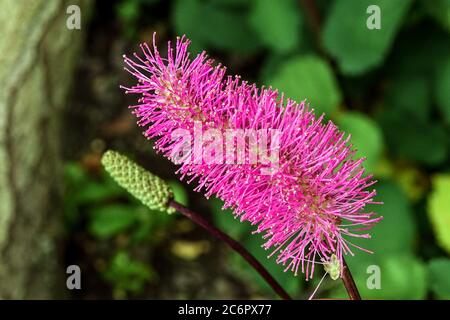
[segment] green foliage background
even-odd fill
[[[192,41],[191,52],[207,50],[212,57],[228,66],[229,74],[240,73],[243,79],[279,89],[289,97],[300,101],[306,99],[319,115],[323,112],[343,130],[352,135],[352,142],[358,150],[357,156],[367,157],[366,167],[379,181],[377,199],[385,204],[375,208],[385,219],[373,229],[373,239],[357,242],[376,253],[370,255],[355,249],[356,255],[347,259],[364,298],[405,299],[450,299],[450,38],[450,0],[335,0],[331,1],[261,0],[123,0],[115,2],[114,18],[120,26],[120,35],[133,48],[140,40],[151,41],[151,32],[157,30],[160,43],[185,33]],[[133,256],[133,248],[142,243],[149,250],[162,242],[168,253],[179,259],[193,262],[208,251],[208,246],[194,241],[171,240],[170,232],[179,221],[179,217],[150,212],[130,198],[105,176],[90,177],[79,164],[71,162],[66,165],[66,184],[68,189],[65,214],[68,231],[84,215],[89,233],[98,243],[127,236],[127,244],[109,254],[101,276],[118,298],[138,296],[149,285],[158,291],[158,272],[151,263]],[[295,277],[266,257],[269,253],[262,249],[260,235],[251,235],[252,227],[234,219],[230,212],[222,211],[220,200],[205,201],[193,196],[189,185],[173,182],[179,201],[210,211],[210,218],[231,235],[242,241],[295,298],[305,298],[314,288],[317,280],[306,282],[301,276]],[[223,272],[231,274],[246,288],[247,297],[275,297],[271,291],[240,257],[226,250]],[[328,279],[319,292],[319,297],[346,297],[342,284]],[[381,30],[369,30],[366,26],[368,7],[374,4],[381,8]],[[381,289],[369,289],[366,284],[369,265],[378,265],[381,271]],[[153,173],[165,175],[164,170],[155,169]]]

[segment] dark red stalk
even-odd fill
[[[292,299],[284,289],[280,285],[260,263],[238,242],[231,238],[226,234],[210,223],[204,218],[199,214],[185,207],[176,201],[172,200],[169,205],[191,220],[205,229],[209,232],[215,237],[224,242],[245,259],[264,279],[281,298],[285,300],[290,300]]]
[[[351,301],[352,300],[361,300],[361,297],[358,290],[351,273],[349,268],[344,258],[343,260],[344,265],[343,267],[342,280],[349,296]]]

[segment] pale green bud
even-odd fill
[[[169,185],[162,179],[146,170],[125,156],[117,152],[109,150],[102,157],[101,162],[106,170],[118,184],[152,210],[160,210],[169,213],[175,212],[175,209],[169,207],[169,202],[173,197],[173,193]]]

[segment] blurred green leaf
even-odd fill
[[[217,4],[225,6],[246,7],[244,6],[251,4],[252,0],[211,0],[211,2]]]
[[[231,209],[222,210],[223,202],[219,199],[215,198],[211,198],[208,202],[210,206],[213,216],[214,223],[221,229],[231,236],[236,239],[240,239],[250,233],[252,228],[248,222],[241,222],[237,219],[234,218],[233,213]]]
[[[99,205],[118,196],[124,195],[124,191],[110,179],[104,175],[101,180],[94,179],[87,174],[82,166],[78,163],[72,162],[74,163],[67,163],[64,168],[65,197],[64,204],[64,220],[66,228],[70,229],[76,225],[82,215],[81,208],[87,206],[92,205],[94,206]]]
[[[437,71],[436,88],[436,100],[444,119],[447,124],[450,124],[450,57],[443,61],[442,67]]]
[[[78,205],[96,204],[104,201],[124,194],[124,191],[117,185],[93,181],[91,180],[86,183],[80,188],[72,195],[73,201]]]
[[[450,300],[450,259],[446,258],[437,258],[430,261],[428,265],[428,271],[430,279],[430,283],[431,289],[436,296],[440,299],[445,299]]]
[[[108,282],[112,283],[115,289],[133,293],[138,293],[142,291],[146,283],[150,282],[154,277],[154,272],[150,265],[141,262],[130,257],[127,252],[120,251],[111,260],[107,269],[103,275]]]
[[[412,115],[422,121],[426,121],[430,118],[431,108],[431,90],[429,82],[426,77],[412,76],[402,76],[397,79],[387,88],[386,97],[386,103],[392,107],[398,113]]]
[[[287,97],[300,102],[307,98],[312,107],[316,110],[316,114],[325,113],[329,115],[335,111],[341,101],[341,94],[338,85],[330,67],[327,63],[318,57],[314,56],[298,56],[285,62],[268,82],[275,88],[285,93]]]
[[[246,14],[240,11],[227,11],[221,8],[211,5],[205,7],[203,22],[207,32],[207,43],[211,45],[212,47],[238,53],[246,54],[254,52],[260,47],[260,43],[257,40],[256,35],[250,28]]]
[[[352,135],[351,142],[357,150],[356,157],[366,157],[365,166],[369,171],[373,171],[374,167],[377,163],[380,157],[384,147],[384,145],[382,133],[377,123],[367,116],[361,113],[355,112],[347,112],[340,114],[336,121],[340,129]]]
[[[240,53],[251,53],[258,49],[260,44],[256,39],[256,35],[250,27],[247,18],[246,13],[241,10],[233,10],[226,6],[221,6],[220,4],[195,0],[177,0],[174,6],[173,17],[176,32],[181,35],[186,34],[192,41],[193,51],[200,51],[209,47]]]
[[[87,174],[83,169],[81,165],[75,162],[69,162],[64,165],[64,185],[65,189],[64,192],[64,223],[66,228],[69,229],[73,227],[80,218],[80,213],[78,209],[78,205],[76,197],[73,195],[80,192],[79,190],[83,189],[84,185],[89,179]]]
[[[360,0],[356,1],[352,0],[336,0],[330,11],[324,27],[323,36],[323,41],[325,48],[337,61],[342,72],[349,75],[356,75],[361,74],[379,65],[384,59],[389,49],[405,15],[411,3],[411,0]],[[370,5],[379,5],[381,12],[381,29],[377,29],[371,30],[367,28],[366,22],[370,15],[366,11]]]
[[[253,28],[259,36],[263,43],[276,51],[283,52],[291,51],[297,47],[301,39],[300,33],[301,17],[299,11],[298,5],[295,0],[280,0],[276,1],[268,0],[253,1],[253,6],[250,15],[250,22]]]
[[[83,183],[87,181],[88,179],[86,172],[83,169],[81,165],[75,162],[69,162],[64,165],[64,178],[65,184],[71,187],[73,186],[78,187]]]
[[[136,208],[128,205],[111,204],[92,209],[91,212],[89,227],[90,232],[95,236],[101,239],[106,239],[116,234],[124,231],[136,222]]]
[[[272,78],[272,76],[278,72],[279,68],[287,58],[287,56],[282,54],[273,53],[267,57],[264,62],[259,71],[259,78],[261,82],[262,83],[266,82]]]
[[[186,35],[191,40],[190,51],[193,52],[200,52],[206,49],[207,42],[208,42],[204,24],[202,24],[204,12],[203,5],[197,0],[177,0],[173,6],[173,12],[172,14],[175,30],[178,35]]]
[[[442,124],[434,122],[430,123],[420,121],[410,115],[400,113],[391,107],[388,111],[386,107],[379,115],[378,119],[382,127],[385,134],[387,144],[392,152],[399,157],[404,158],[423,164],[431,166],[435,166],[445,161],[448,155],[448,141],[446,129]]]
[[[449,195],[450,189],[450,174],[442,174],[433,176],[432,181],[433,189],[429,197],[428,204],[428,214],[431,221],[438,244],[450,254],[450,199]]]
[[[147,5],[153,5],[160,0],[122,0],[116,3],[115,8],[116,13],[123,26],[123,31],[126,37],[132,39],[136,35],[138,27],[138,23],[143,11],[143,7]]]
[[[168,183],[172,189],[172,190],[174,194],[174,200],[185,206],[188,206],[189,202],[188,195],[182,184],[181,185],[178,181],[172,180],[171,179]]]
[[[450,0],[437,0],[431,1],[427,0],[423,0],[422,3],[424,3],[426,8],[431,15],[432,16],[448,31],[450,32]]]
[[[147,243],[155,244],[159,242],[164,239],[167,234],[169,228],[177,215],[167,214],[157,210],[150,210],[145,206],[144,206],[139,203],[137,203],[135,211],[137,215],[136,220],[137,224],[133,226],[131,236],[133,241],[147,241]]]
[[[395,76],[400,75],[406,79],[418,76],[431,77],[442,68],[442,63],[446,61],[450,55],[450,47],[449,34],[434,25],[428,25],[419,24],[404,31],[395,44],[394,49],[395,53],[384,67],[384,70]]]
[[[415,201],[421,199],[427,188],[427,181],[428,177],[423,172],[412,166],[401,165],[397,168],[393,168],[394,171],[392,176],[399,185],[404,190],[410,200]]]
[[[137,211],[138,215],[136,219],[137,220],[137,224],[132,233],[132,239],[137,242],[141,241],[150,240],[159,240],[155,237],[156,221],[157,220],[159,215],[166,216],[170,216],[166,214],[161,214],[161,212],[149,212],[148,207],[144,207]]]
[[[347,258],[347,262],[355,280],[357,286],[363,299],[424,299],[427,291],[427,270],[423,262],[411,255],[400,253],[399,254],[384,256],[375,255],[371,256],[366,256],[362,259]],[[370,266],[378,267],[380,272],[380,290],[369,286],[372,282],[370,277],[376,273],[370,268]],[[348,298],[343,286],[332,292],[331,297],[340,298]]]
[[[126,1],[120,1],[117,5],[116,10],[118,15],[120,19],[127,23],[134,23],[137,19],[139,17],[139,13],[140,1],[134,0],[128,0]]]
[[[382,201],[384,205],[370,205],[364,210],[367,212],[373,211],[384,217],[383,220],[370,230],[371,239],[356,239],[352,237],[349,238],[350,241],[359,245],[376,253],[385,255],[403,252],[404,253],[412,252],[416,235],[416,226],[408,199],[400,187],[391,182],[384,181],[378,183],[375,187],[377,191],[376,201]],[[355,250],[356,255],[367,255],[356,249]]]

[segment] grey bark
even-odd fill
[[[39,299],[59,297],[65,285],[65,269],[61,262],[58,246],[58,240],[61,235],[62,210],[61,205],[61,174],[60,144],[62,132],[59,127],[60,114],[66,103],[82,39],[83,25],[81,30],[69,30],[66,26],[66,19],[70,16],[66,12],[67,7],[72,4],[80,5],[82,22],[87,19],[83,15],[91,1],[35,0],[0,0],[0,186],[0,299]]]

